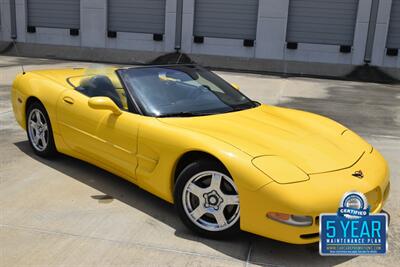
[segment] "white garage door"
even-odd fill
[[[248,39],[255,40],[256,34],[258,11],[258,0],[195,0],[194,36],[241,39]]]
[[[123,32],[150,33],[162,34],[165,30],[165,10],[166,0],[108,0],[108,31]]]
[[[357,14],[358,4],[358,0],[290,0],[289,9],[289,13],[287,29],[287,42],[324,44],[341,45],[353,45],[354,32]]]
[[[28,26],[40,27],[59,28],[73,28],[80,29],[80,0],[27,0],[28,22]]]
[[[400,0],[393,0],[392,5],[391,14],[390,18],[388,35],[387,42],[387,47],[390,48],[400,48]]]

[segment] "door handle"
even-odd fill
[[[63,96],[63,101],[69,104],[73,104],[74,102],[73,98],[66,96],[64,98]]]

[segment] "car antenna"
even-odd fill
[[[179,62],[182,56],[182,54],[180,51],[179,55],[178,60],[177,58],[176,64],[179,64]]]
[[[15,41],[15,38],[12,38],[12,41],[16,51],[17,56],[20,57],[21,57],[19,53],[19,51],[17,47],[17,45]],[[22,71],[23,75],[24,74],[26,73],[24,67],[22,63],[21,62],[21,66],[20,64]]]

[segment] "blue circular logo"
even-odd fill
[[[338,211],[339,215],[341,215],[349,219],[357,219],[363,216],[365,216],[369,214],[369,209],[367,199],[364,194],[363,194],[359,192],[347,192],[343,197],[341,201],[339,210]]]

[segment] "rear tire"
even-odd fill
[[[233,180],[223,166],[211,160],[199,160],[186,166],[179,175],[176,182],[174,190],[174,198],[175,206],[181,219],[188,228],[197,233],[205,237],[217,239],[229,237],[235,234],[239,231],[239,225],[240,209],[238,192]]]
[[[57,152],[55,146],[52,129],[49,117],[45,108],[38,100],[28,106],[26,117],[26,126],[28,139],[31,146],[35,154],[46,158],[54,156]]]

